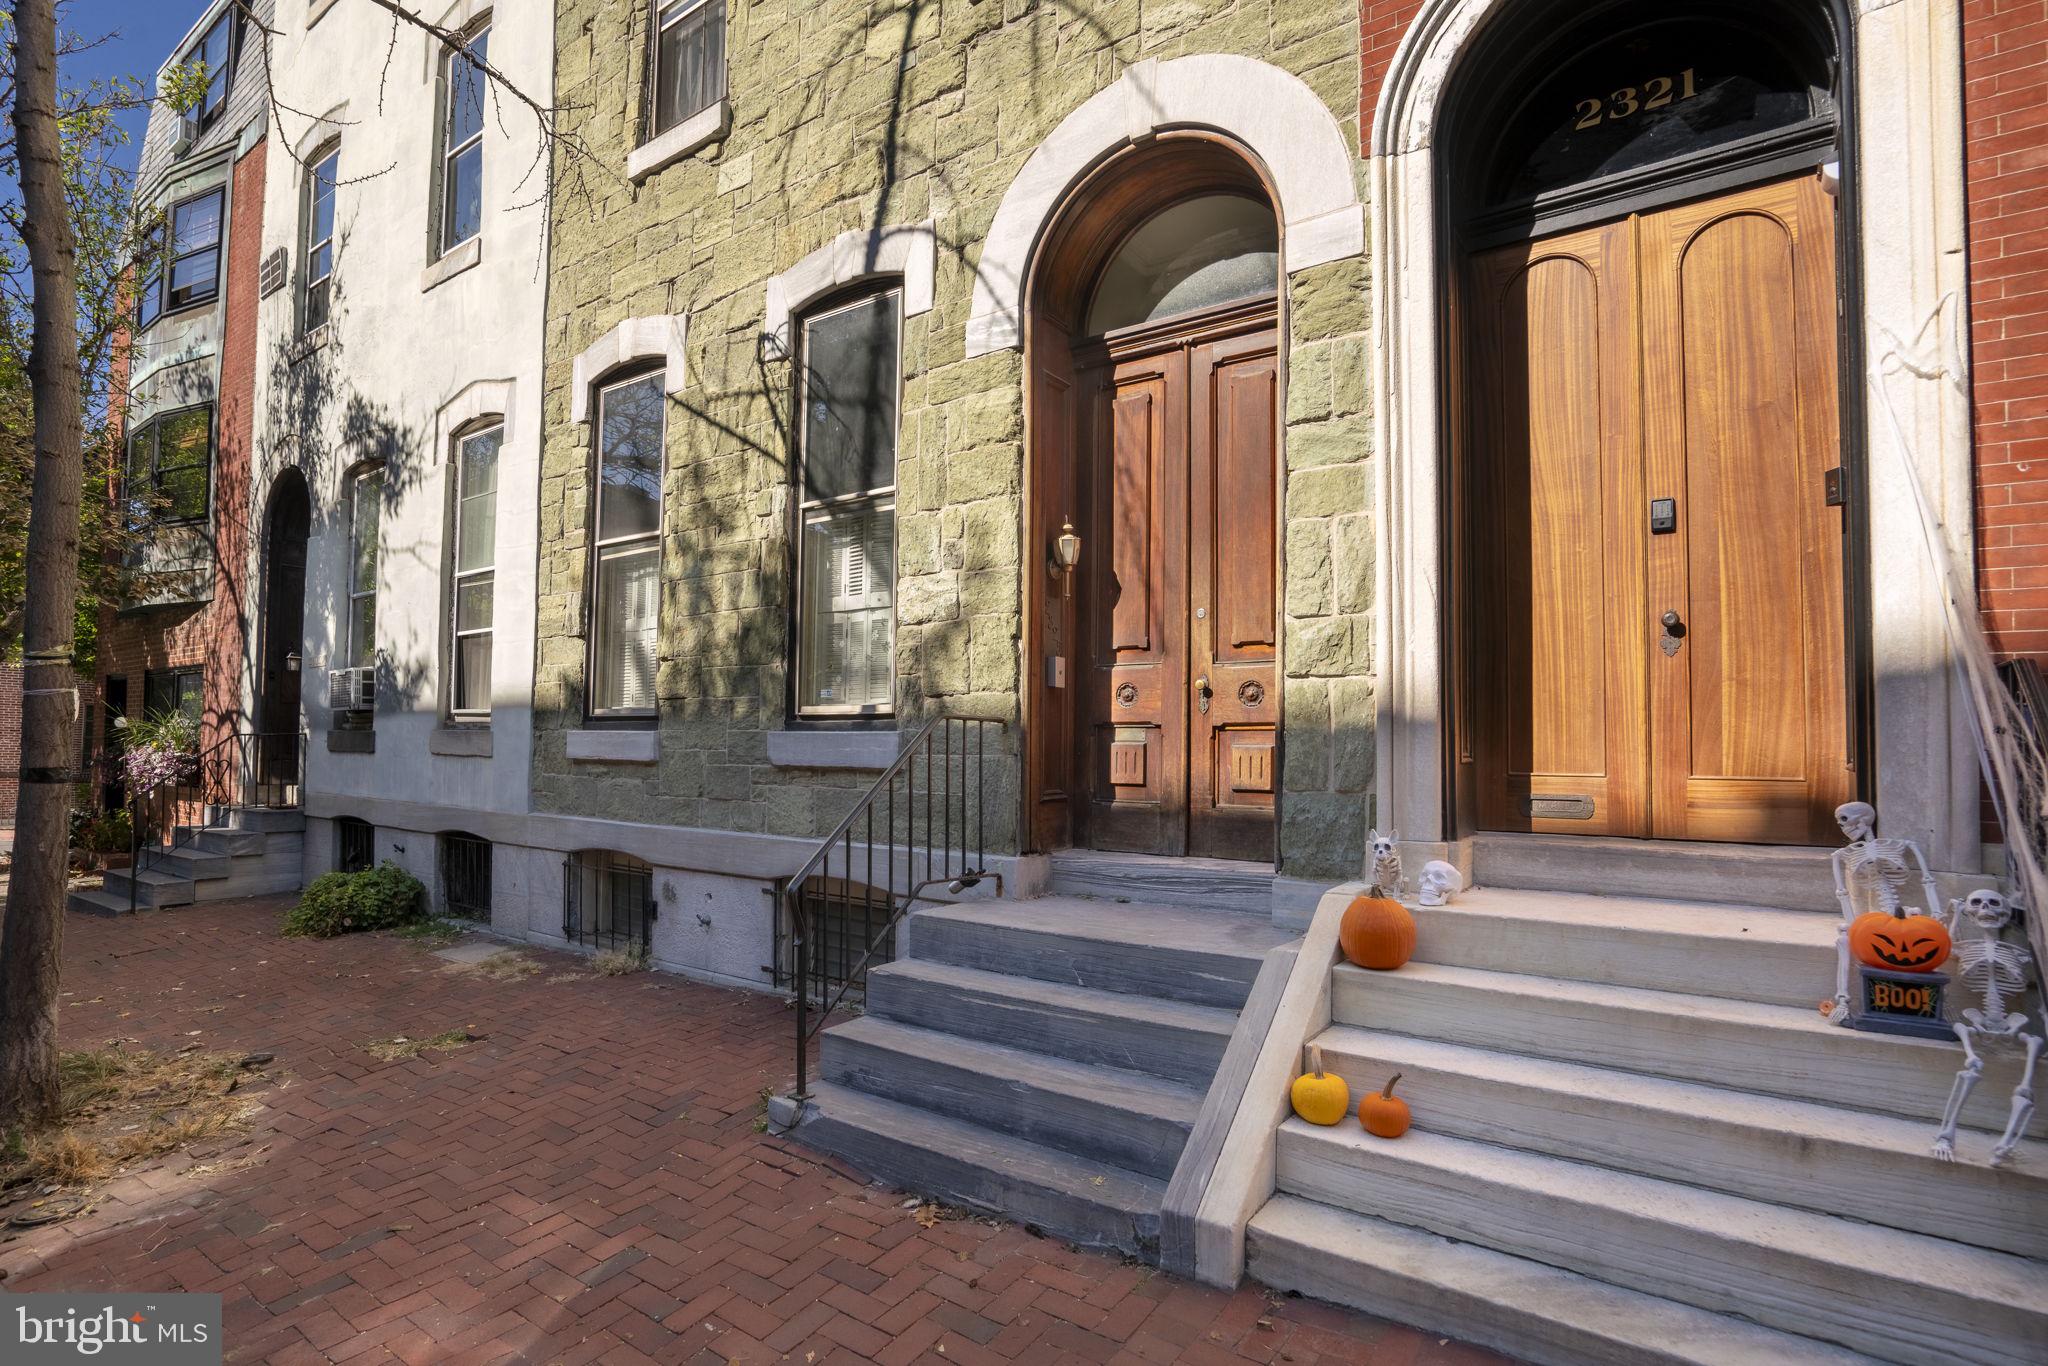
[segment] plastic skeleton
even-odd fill
[[[1398,889],[1402,876],[1401,859],[1397,848],[1398,832],[1391,831],[1383,835],[1375,828],[1369,831],[1368,839],[1371,858],[1371,881],[1375,890],[1381,895],[1393,895]]]
[[[1462,876],[1454,865],[1442,860],[1431,860],[1424,864],[1418,887],[1418,902],[1425,907],[1439,907],[1447,905],[1463,888]]]
[[[1864,802],[1850,802],[1836,809],[1836,821],[1851,843],[1834,853],[1831,860],[1835,890],[1842,917],[1838,932],[1836,993],[1826,1012],[1831,1022],[1843,1026],[1849,1022],[1850,968],[1849,930],[1853,921],[1866,912],[1896,913],[1902,906],[1901,890],[1917,869],[1927,914],[1942,918],[1932,871],[1916,845],[1905,839],[1879,839],[1875,833],[1877,818],[1875,808]]]
[[[1983,998],[1982,1008],[1966,1008],[1953,1028],[1964,1049],[1966,1062],[1956,1077],[1932,1151],[1940,1159],[1952,1162],[1959,1114],[1985,1069],[1978,1049],[2018,1042],[2025,1050],[2023,1070],[2013,1093],[2009,1122],[1989,1161],[1998,1166],[2013,1152],[2034,1111],[2032,1082],[2044,1040],[2026,1031],[2027,1016],[2005,1010],[2007,1000],[2024,992],[2033,955],[2021,946],[2001,941],[1999,934],[2012,918],[2012,909],[1998,892],[1983,889],[1951,903],[1943,920],[1953,931],[1965,916],[1982,931],[1981,936],[1958,942],[1955,953],[1964,981]]]

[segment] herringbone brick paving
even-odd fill
[[[949,1218],[926,1227],[898,1194],[871,1187],[762,1128],[764,1091],[788,1085],[791,1017],[777,999],[656,974],[592,978],[567,954],[535,952],[543,972],[507,982],[453,970],[423,947],[381,935],[320,942],[279,938],[276,900],[210,905],[119,920],[68,917],[62,1031],[67,1048],[114,1041],[274,1053],[289,1081],[272,1089],[247,1143],[118,1179],[92,1214],[0,1242],[4,1290],[175,1289],[223,1293],[228,1360],[280,1362],[847,1362],[1369,1362],[1392,1366],[1494,1362],[1492,1354],[1345,1311],[1248,1287],[1228,1295],[994,1221]],[[398,1034],[421,1039],[455,1027],[482,1037],[464,1048],[388,1063],[362,1045]]]

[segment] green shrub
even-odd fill
[[[346,933],[386,929],[415,920],[422,914],[425,898],[424,885],[398,865],[388,860],[378,868],[354,873],[331,872],[315,880],[303,894],[300,902],[285,913],[283,931],[288,935],[331,937]]]
[[[103,855],[115,855],[129,852],[131,844],[131,826],[127,810],[117,810],[102,815],[88,822],[82,832],[82,847],[93,853]]]

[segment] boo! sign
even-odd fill
[[[0,1294],[0,1360],[11,1366],[50,1366],[88,1361],[116,1366],[217,1366],[223,1361],[221,1334],[222,1297],[218,1294],[180,1293],[68,1294],[39,1292],[22,1294]]]

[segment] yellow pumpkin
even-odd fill
[[[1337,1124],[1350,1110],[1348,1086],[1341,1076],[1324,1073],[1320,1048],[1312,1043],[1308,1050],[1311,1072],[1297,1077],[1292,1086],[1291,1101],[1294,1112],[1307,1122],[1325,1126]]]
[[[1390,898],[1368,894],[1355,897],[1344,913],[1340,925],[1340,947],[1349,961],[1362,967],[1378,970],[1398,969],[1410,960],[1416,945],[1416,924],[1410,912],[1398,902]]]
[[[1392,1139],[1401,1137],[1408,1131],[1411,1121],[1410,1110],[1405,1101],[1393,1096],[1393,1088],[1402,1075],[1396,1072],[1380,1093],[1369,1093],[1362,1099],[1359,1109],[1359,1119],[1363,1128],[1378,1137]]]

